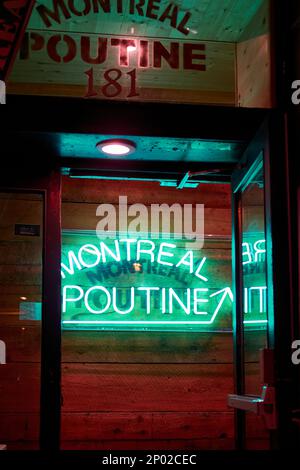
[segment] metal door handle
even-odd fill
[[[263,416],[267,429],[277,429],[276,403],[275,402],[275,388],[264,384],[262,388],[262,392],[260,396],[250,395],[238,395],[232,394],[228,395],[228,406],[232,408],[243,410],[248,412],[252,412],[259,416]]]
[[[228,395],[228,406],[232,408],[240,409],[246,411],[252,412],[256,414],[259,414],[259,407],[262,402],[263,404],[263,399],[262,401],[261,397],[249,395],[238,395],[230,394],[232,395]]]

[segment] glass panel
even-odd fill
[[[263,162],[262,157],[241,195],[242,229],[242,261],[244,328],[244,352],[245,384],[245,395],[260,395],[262,386],[260,374],[260,350],[268,346],[267,295],[266,257],[265,213],[264,192],[264,179]],[[267,439],[267,433],[262,419],[248,413],[246,417],[247,427],[247,447],[265,446],[267,442],[263,438]]]
[[[233,449],[233,413],[228,413],[226,398],[231,389],[233,370],[232,358],[231,234],[230,185],[201,185],[197,188],[185,188],[179,191],[175,188],[160,186],[158,182],[112,181],[85,179],[79,180],[63,177],[62,224],[63,230],[62,261],[63,313],[62,336],[62,376],[63,396],[61,445],[63,449],[196,449]],[[127,234],[120,233],[119,221],[112,239],[100,240],[95,233],[96,225],[102,218],[98,209],[100,203],[106,204],[106,209],[120,210],[119,195],[127,195],[128,213],[137,217],[136,209],[149,214],[151,204],[192,204],[195,215],[195,203],[205,202],[205,246],[192,249],[194,264],[180,232],[173,224],[167,229],[159,230],[160,239],[146,233],[145,224],[140,239],[149,241],[139,246],[145,251],[137,253],[137,244],[133,242],[129,252],[121,241]],[[115,256],[120,247],[120,255],[116,261],[105,247],[105,262],[101,248],[102,240]],[[149,295],[149,311],[145,291],[138,291],[139,287],[156,289]],[[168,243],[163,250],[167,255],[157,256],[162,243]],[[197,277],[192,265],[199,267]],[[134,289],[132,301],[130,289]],[[198,301],[193,301],[196,293]]]
[[[43,227],[43,196],[38,194],[1,192],[0,197],[0,352],[0,444],[6,445],[8,450],[38,449],[39,442],[40,384],[40,371],[42,275]]]

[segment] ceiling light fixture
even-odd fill
[[[134,142],[124,139],[108,139],[110,140],[105,140],[97,143],[96,146],[99,151],[107,155],[116,156],[123,156],[131,154],[136,151],[136,145]]]

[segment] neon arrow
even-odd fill
[[[218,295],[222,293],[223,294],[217,306],[209,323],[212,324],[214,321],[219,311],[222,306],[227,295],[229,295],[231,301],[233,302],[233,295],[231,289],[228,287],[225,288],[210,295],[210,297],[213,297]]]
[[[210,295],[210,297],[213,297],[221,293],[223,293],[223,294],[219,303],[216,309],[210,322],[211,324],[214,321],[225,299],[227,294],[229,295],[231,301],[233,302],[233,294],[230,288],[228,287],[227,287],[217,292]],[[269,320],[244,320],[243,324],[267,324]]]

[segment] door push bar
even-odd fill
[[[6,364],[6,345],[4,341],[0,340],[0,365],[2,364]]]
[[[261,396],[249,395],[233,395],[235,394],[228,395],[228,405],[229,407],[255,413],[257,415],[263,418],[267,429],[272,430],[277,429],[277,421],[276,398],[274,383],[274,350],[267,348],[265,348],[260,351],[260,381],[262,385]]]
[[[263,385],[262,390],[261,396],[247,395],[236,395],[232,394],[228,395],[228,406],[232,408],[243,410],[248,412],[252,412],[259,416],[262,416],[265,422],[267,429],[272,430],[277,429],[277,422],[275,400],[275,391],[274,387],[267,385]]]

